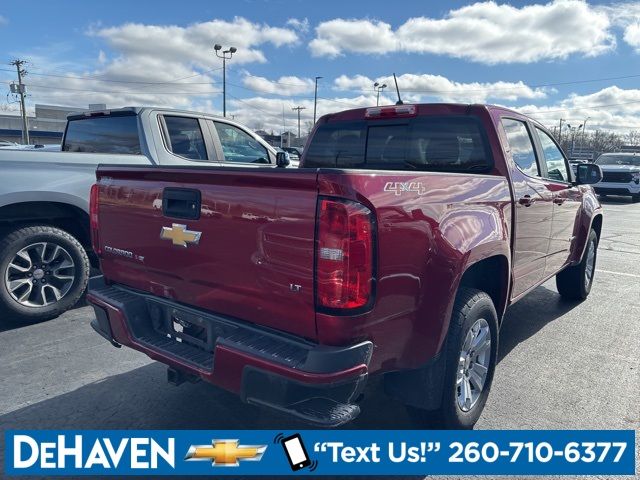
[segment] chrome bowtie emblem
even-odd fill
[[[201,238],[202,232],[188,230],[186,225],[178,224],[172,224],[172,227],[162,227],[161,231],[160,238],[166,240],[171,240],[174,246],[186,247],[190,244],[198,244]]]

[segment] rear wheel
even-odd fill
[[[47,226],[33,226],[20,228],[9,233],[0,242],[0,320],[6,318],[20,322],[35,322],[52,318],[59,315],[77,303],[87,286],[89,274],[89,262],[86,252],[77,240],[68,233],[58,228]]]
[[[640,202],[640,194],[635,194],[634,196],[633,194],[631,198],[633,203],[637,203]]]
[[[472,429],[479,418],[485,405],[491,386],[497,358],[498,334],[498,319],[493,302],[487,293],[471,288],[461,287],[456,298],[449,330],[445,346],[446,366],[441,404],[437,410],[424,410],[413,407],[406,407],[413,420],[417,425],[451,429]],[[420,385],[416,388],[429,388],[429,385]]]
[[[562,297],[571,300],[585,300],[589,294],[592,286],[594,277],[597,255],[598,238],[596,232],[592,229],[587,240],[587,245],[580,264],[566,268],[556,275],[556,283],[558,291]]]

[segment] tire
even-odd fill
[[[497,358],[498,344],[498,320],[493,302],[488,294],[476,289],[461,287],[456,297],[447,339],[443,346],[446,359],[446,365],[443,386],[442,398],[438,409],[429,411],[407,406],[409,415],[417,426],[450,429],[472,429],[481,415],[491,388]],[[490,344],[484,346],[485,362],[479,359],[483,352],[475,352],[475,364],[466,360],[465,354],[469,338],[473,338],[472,329],[481,324],[481,331],[490,336]],[[461,387],[464,382],[478,394],[474,400],[463,406],[459,400],[462,393]],[[478,365],[486,365],[486,373],[480,390],[474,386],[474,371],[479,374]],[[469,364],[470,377],[465,381],[463,373]],[[464,365],[459,365],[463,355],[465,358]],[[461,375],[463,379],[459,387],[457,386]],[[430,385],[423,385],[424,389]]]
[[[90,266],[88,257],[83,247],[72,235],[58,228],[47,226],[30,226],[16,229],[7,233],[0,241],[0,321],[8,320],[20,323],[32,323],[54,318],[74,306],[82,296],[87,286]],[[39,288],[34,288],[34,282]]]
[[[587,246],[580,263],[574,266],[569,267],[560,272],[556,276],[556,284],[558,291],[563,298],[574,301],[581,301],[586,299],[590,293],[594,278],[597,255],[598,238],[595,230],[591,229],[587,241]]]
[[[631,199],[633,203],[637,203],[640,202],[640,194],[636,194],[631,196]]]

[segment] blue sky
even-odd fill
[[[212,43],[237,46],[238,50],[228,67],[228,111],[254,128],[281,129],[283,108],[289,123],[295,118],[291,106],[304,105],[303,118],[310,120],[313,108],[313,78],[320,75],[318,112],[322,113],[375,103],[374,81],[389,83],[391,72],[398,74],[401,88],[410,101],[446,101],[498,103],[523,110],[551,126],[561,118],[578,123],[589,117],[590,127],[626,131],[640,128],[640,67],[640,2],[613,3],[566,0],[545,3],[521,2],[482,2],[370,1],[366,2],[282,0],[192,1],[127,1],[92,2],[75,0],[62,2],[36,1],[29,3],[27,13],[19,2],[5,2],[0,10],[0,41],[3,64],[17,57],[28,60],[29,103],[51,103],[74,106],[105,102],[110,108],[132,104],[154,104],[221,112],[221,61],[214,56]],[[8,65],[0,68],[0,79],[5,86],[15,78]],[[388,88],[381,101],[394,101]],[[0,103],[2,109],[15,109],[15,104]]]

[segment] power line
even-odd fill
[[[165,85],[169,84],[184,85],[202,85],[211,84],[211,82],[190,82],[184,83],[179,81],[200,76],[205,75],[214,71],[220,70],[223,68],[215,68],[210,70],[196,74],[178,78],[170,81],[160,82],[137,81],[131,80],[127,80],[105,79],[95,75],[79,76],[34,72],[30,72],[31,75],[69,79],[88,81],[93,81],[113,83],[140,84],[145,85]],[[13,72],[13,70],[4,69],[0,69],[0,71]]]
[[[222,93],[222,90],[215,90],[196,92],[187,92],[165,91],[160,92],[138,91],[116,90],[112,91],[85,89],[78,88],[43,85],[30,83],[28,86],[38,88],[56,90],[75,91],[93,93],[120,94],[161,95],[165,94],[178,95],[205,95]]]
[[[634,104],[639,104],[640,100],[634,101],[620,103],[586,106],[582,107],[578,107],[563,109],[542,111],[540,112],[520,112],[526,115],[544,115],[554,113],[560,113],[574,111],[594,109],[608,108],[613,107],[629,105]]]

